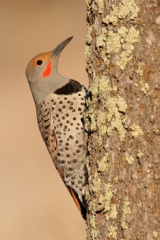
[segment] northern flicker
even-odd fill
[[[83,123],[83,114],[85,106],[85,101],[87,93],[85,87],[78,82],[74,80],[64,77],[59,74],[57,69],[58,65],[58,60],[61,52],[72,39],[72,36],[61,43],[52,51],[40,54],[34,57],[29,63],[26,69],[26,74],[30,87],[35,102],[38,125],[43,139],[46,145],[52,159],[63,181],[67,187],[81,213],[84,218],[86,217],[86,206],[85,202],[84,191],[87,179],[87,175],[85,162],[86,160],[86,135]]]

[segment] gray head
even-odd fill
[[[45,99],[48,95],[64,85],[69,81],[69,79],[62,76],[58,73],[57,68],[58,60],[61,52],[65,47],[72,39],[74,37],[70,37],[61,43],[52,51],[40,54],[31,59],[26,69],[26,74],[32,93],[34,99],[36,104],[40,103],[41,101]]]

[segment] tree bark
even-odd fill
[[[89,211],[87,221],[87,239],[90,240],[116,239],[121,240],[151,240],[160,239],[160,121],[160,0],[86,0],[87,6],[87,24],[88,32],[85,50],[87,58],[87,70],[90,82],[85,125],[89,133],[88,150],[89,154],[87,162],[88,173],[89,177],[88,181],[87,198]]]

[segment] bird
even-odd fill
[[[35,104],[38,126],[43,139],[54,164],[65,185],[68,189],[84,219],[86,219],[87,209],[85,194],[85,189],[87,182],[87,171],[86,167],[87,147],[87,141],[88,135],[84,127],[84,113],[87,94],[87,89],[77,81],[60,75],[58,71],[58,61],[62,51],[72,39],[73,35],[62,42],[51,51],[36,55],[35,57],[30,60],[26,68],[26,75],[31,91]]]

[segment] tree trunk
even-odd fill
[[[88,32],[86,46],[85,50],[87,58],[87,70],[90,82],[89,91],[90,93],[87,102],[88,108],[86,114],[86,128],[89,132],[88,150],[89,154],[87,165],[89,177],[88,181],[87,198],[89,212],[87,222],[88,227],[87,234],[87,240],[94,240],[114,239],[123,240],[149,240],[160,239],[160,127],[160,0],[86,0],[87,4],[87,20]]]

